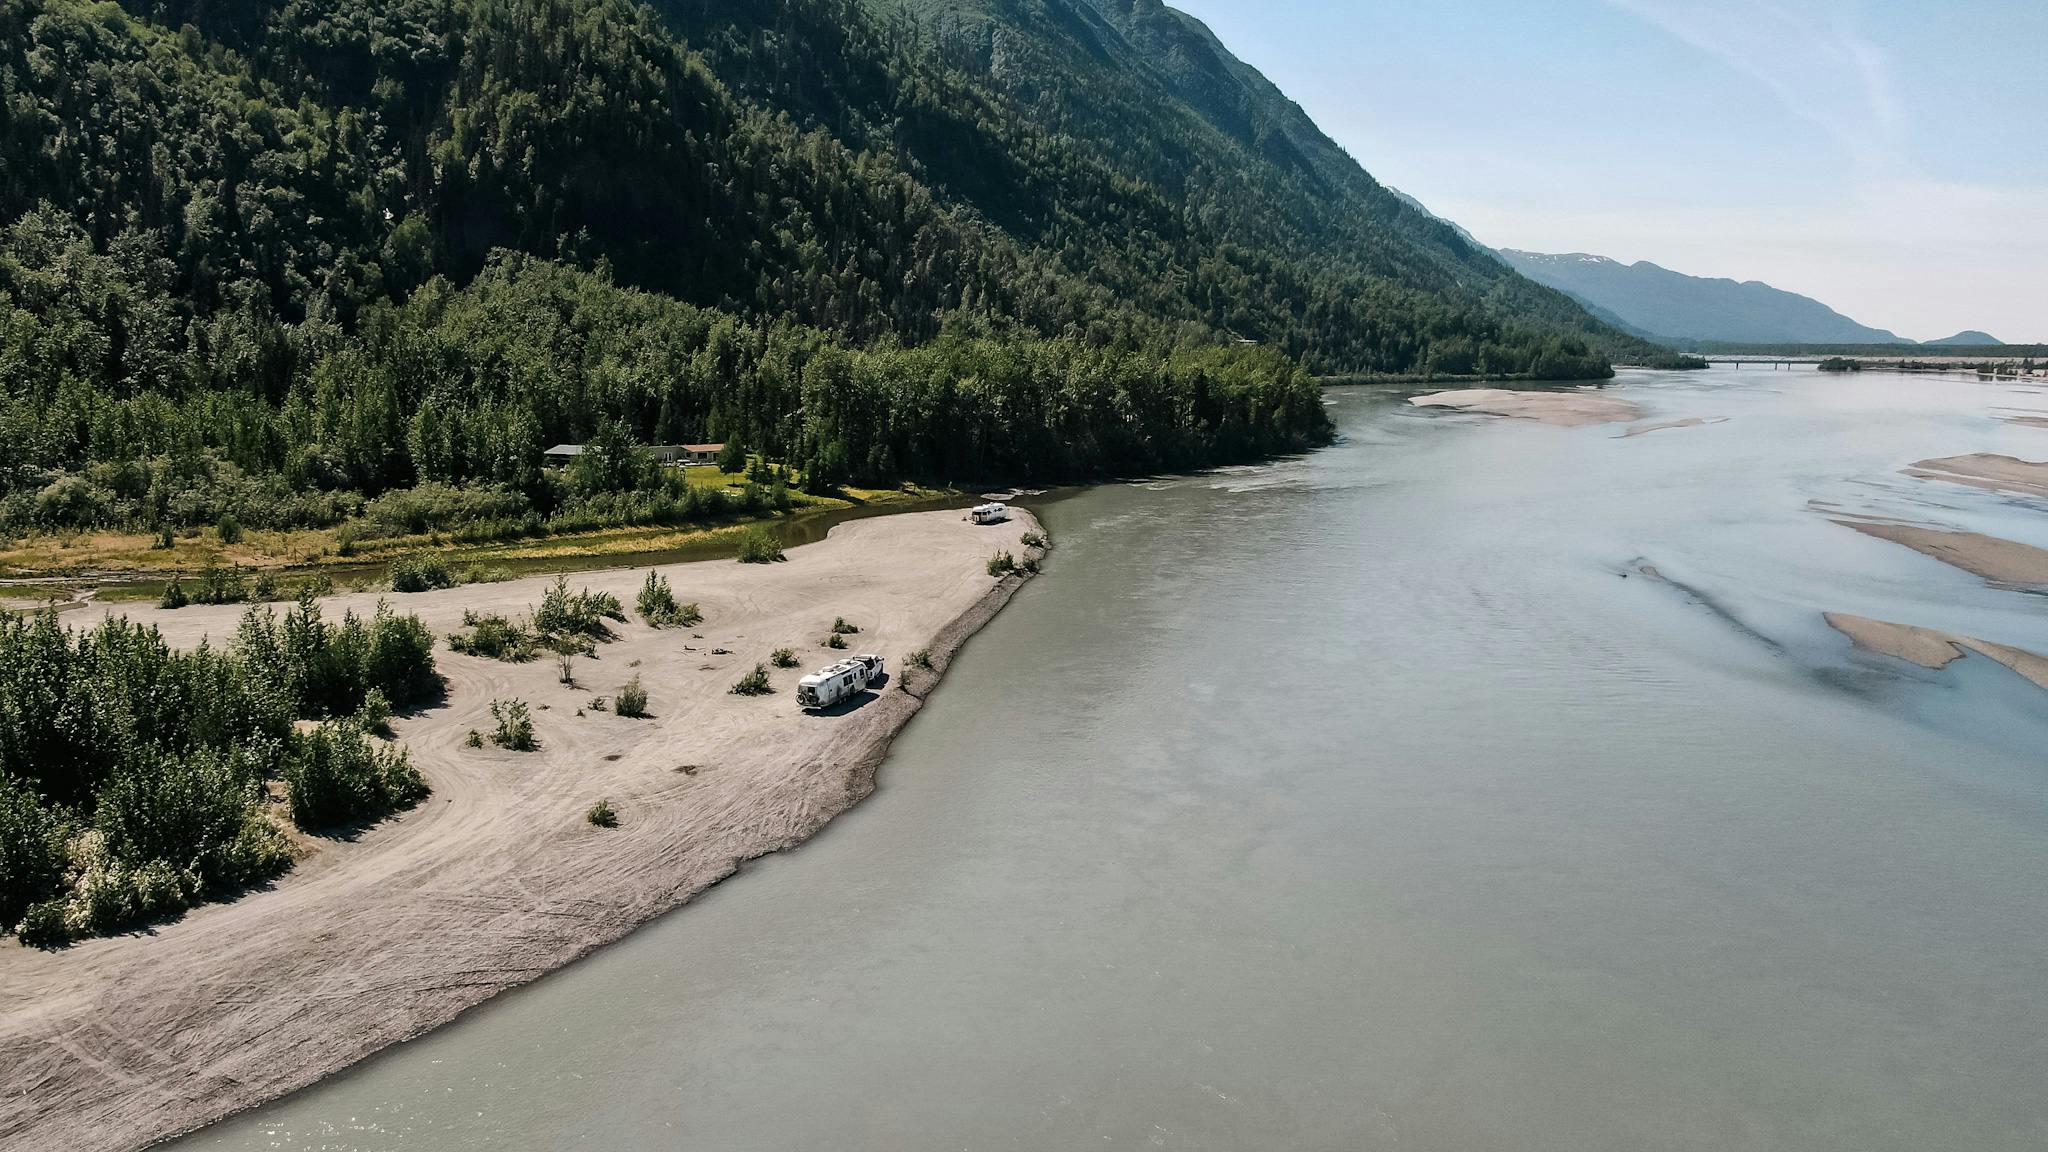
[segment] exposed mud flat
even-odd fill
[[[1631,400],[1594,391],[1520,391],[1501,389],[1471,389],[1448,391],[1410,398],[1411,405],[1530,420],[1559,427],[1577,427],[1635,421],[1643,416],[1641,407]]]
[[[2024,461],[2013,457],[1993,454],[1972,454],[1955,457],[1920,461],[1904,471],[1915,478],[1944,481],[1996,492],[2013,493],[2048,499],[2048,463]]]
[[[1928,628],[1892,623],[1841,613],[1829,613],[1824,617],[1829,625],[1851,639],[1859,647],[1891,656],[1930,669],[1941,669],[1974,653],[1993,659],[2043,689],[2048,689],[2048,658],[2029,651]]]
[[[2048,550],[1984,534],[1893,522],[1836,518],[1834,523],[1877,538],[1892,541],[1978,576],[1998,586],[2021,590],[2048,588]]]

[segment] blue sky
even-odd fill
[[[1923,340],[1979,327],[2007,341],[2048,341],[2048,0],[1919,0],[1557,0],[1539,5],[1488,0],[1170,0],[1207,23],[1233,51],[1268,75],[1371,172],[1496,246],[1650,260],[1689,274],[1755,279],[1813,296],[1864,323]]]

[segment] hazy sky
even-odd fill
[[[2048,341],[2048,0],[1360,0],[1168,0],[1205,21],[1238,55],[1266,73],[1372,173],[1496,246],[1652,261],[1688,274],[1758,280],[1815,297],[1861,322],[1921,340],[1979,327],[2006,341]]]

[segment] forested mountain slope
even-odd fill
[[[663,515],[643,494],[570,491],[538,468],[541,448],[614,426],[641,440],[736,438],[804,466],[813,482],[983,475],[1048,476],[1187,466],[1302,447],[1328,434],[1309,372],[1599,374],[1621,339],[1556,294],[1519,280],[1377,186],[1266,86],[1234,121],[1231,102],[1147,62],[1149,28],[1174,14],[1052,0],[943,17],[831,0],[208,0],[0,0],[0,429],[14,449],[0,465],[0,531],[108,524],[178,527],[232,512],[254,526],[333,522],[379,492],[429,481],[515,489],[542,515],[603,496],[626,517]],[[1251,92],[1253,74],[1222,54],[1212,62]]]

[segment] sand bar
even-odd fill
[[[2039,428],[2048,428],[2048,416],[2033,416],[2011,415],[2000,418],[2007,422],[2018,425]]]
[[[679,600],[699,602],[706,618],[699,628],[656,632],[635,621],[574,669],[581,687],[562,686],[552,659],[513,665],[436,651],[450,693],[445,706],[395,725],[435,792],[421,807],[347,841],[325,840],[271,889],[200,909],[151,931],[42,952],[0,941],[0,1149],[136,1149],[302,1087],[389,1044],[419,1035],[483,1000],[563,965],[685,901],[753,857],[799,843],[873,790],[877,765],[955,650],[1010,597],[1020,579],[991,580],[985,562],[999,548],[1017,552],[1030,519],[976,528],[949,511],[851,521],[773,566],[715,562],[663,567]],[[794,648],[807,671],[838,655],[819,646],[836,615],[862,626],[850,648],[886,655],[892,681],[841,715],[804,715],[793,700],[798,670],[776,671],[774,697],[738,698],[725,690],[777,646]],[[516,616],[538,601],[549,577],[390,598],[445,636],[469,607]],[[490,701],[515,695],[531,704],[542,750],[527,754],[463,747],[469,729],[490,730]],[[125,609],[180,646],[230,636],[243,608]],[[578,709],[638,672],[651,692],[649,721]],[[571,586],[613,591],[630,608],[646,569],[571,575]],[[619,811],[620,828],[599,830],[582,813],[602,796]],[[329,618],[374,607],[373,594],[328,601]],[[906,655],[929,647],[935,671],[904,668]]]
[[[1888,655],[1930,669],[1942,669],[1974,652],[2001,664],[2043,689],[2048,689],[2048,658],[2026,650],[1917,626],[1890,623],[1847,614],[1829,613],[1824,617],[1829,625],[1850,638],[1858,647]]]
[[[1502,389],[1469,389],[1448,391],[1410,398],[1410,404],[1420,407],[1439,407],[1468,412],[1531,420],[1555,426],[1577,427],[1639,420],[1643,413],[1634,401],[1589,390],[1563,391],[1518,391]]]
[[[1622,434],[1623,438],[1632,438],[1660,431],[1702,427],[1726,422],[1726,418],[1689,417],[1662,422],[1636,425],[1629,428]]]
[[[1989,454],[1971,454],[1962,456],[1921,461],[1905,470],[1905,474],[1923,479],[1939,480],[1999,492],[2014,493],[2048,499],[2048,463],[2029,462],[2008,456]]]
[[[1898,543],[1978,576],[1998,586],[2022,590],[2048,588],[2048,550],[1982,534],[1883,521],[1837,519],[1833,522],[1877,538]]]

